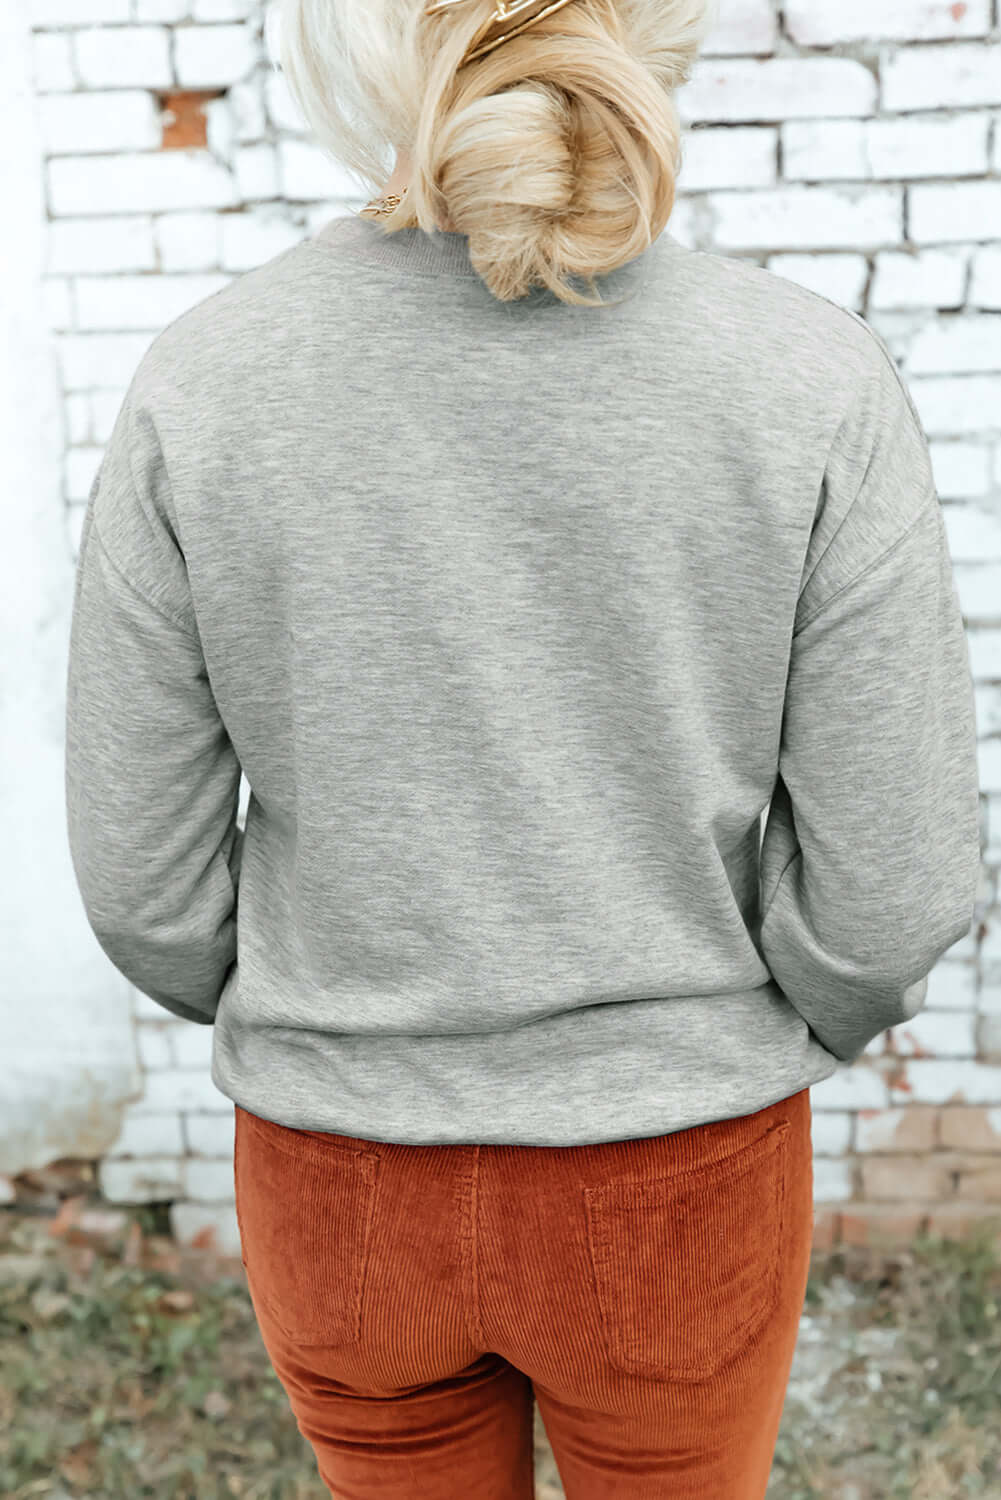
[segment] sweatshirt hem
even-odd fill
[[[717,1120],[750,1114],[829,1077],[843,1065],[819,1040],[773,981],[753,989],[731,993],[624,1002],[567,1011],[509,1032],[423,1036],[335,1034],[298,1028],[248,1025],[233,1012],[234,993],[224,996],[213,1033],[212,1080],[227,1098],[251,1113],[287,1127],[335,1133],[375,1142],[416,1145],[505,1144],[561,1147],[656,1136]]]

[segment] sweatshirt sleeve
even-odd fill
[[[912,1018],[924,1005],[928,974],[945,951],[968,933],[973,921],[980,868],[979,795],[974,695],[966,637],[926,440],[912,399],[882,339],[871,330],[875,377],[863,385],[856,412],[843,423],[830,457],[791,642],[776,786],[762,840],[760,949],[775,979],[825,1047],[842,1061],[853,1062],[879,1032]]]
[[[75,874],[90,926],[111,963],[138,989],[176,1016],[207,1025],[213,1022],[221,990],[236,956],[237,889],[243,836],[236,823],[241,768],[216,706],[202,653],[162,455],[153,422],[129,389],[90,492],[83,521],[74,590],[67,679],[65,787],[69,842]]]

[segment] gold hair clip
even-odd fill
[[[463,63],[473,61],[512,37],[520,34],[546,16],[551,15],[570,0],[551,0],[526,19],[476,47],[465,55]],[[491,25],[515,20],[525,11],[538,4],[538,0],[497,0],[497,8],[489,19]],[[425,7],[424,15],[431,15],[458,4],[463,4],[466,0],[434,0]]]

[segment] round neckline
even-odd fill
[[[387,234],[378,219],[362,217],[354,211],[337,214],[320,225],[309,238],[315,243],[392,269],[415,274],[479,278],[470,260],[468,235],[453,231],[435,230],[431,234],[413,225]],[[660,245],[666,250],[684,250],[684,246],[665,228],[649,247],[610,275],[644,263],[651,250]]]
[[[370,261],[376,264],[427,275],[478,276],[469,258],[468,236],[452,231],[437,230],[430,234],[415,226],[404,228],[387,235],[379,220],[350,211],[336,215],[324,223],[311,237],[316,242]]]

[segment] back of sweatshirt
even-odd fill
[[[923,1006],[928,971],[972,924],[980,863],[976,731],[966,638],[924,431],[886,343],[857,315],[764,268],[681,245],[669,232],[600,284],[607,308],[568,306],[543,288],[519,302],[497,302],[472,268],[464,235],[402,230],[343,216],[186,311],[156,336],[132,378],[88,499],[77,567],[67,688],[66,793],[71,854],[89,922],[113,965],[171,1014],[213,1026],[212,1080],[230,1100],[281,1124],[395,1142],[566,1145],[648,1136],[751,1112],[824,1078]],[[245,832],[237,823],[241,768],[249,787]]]

